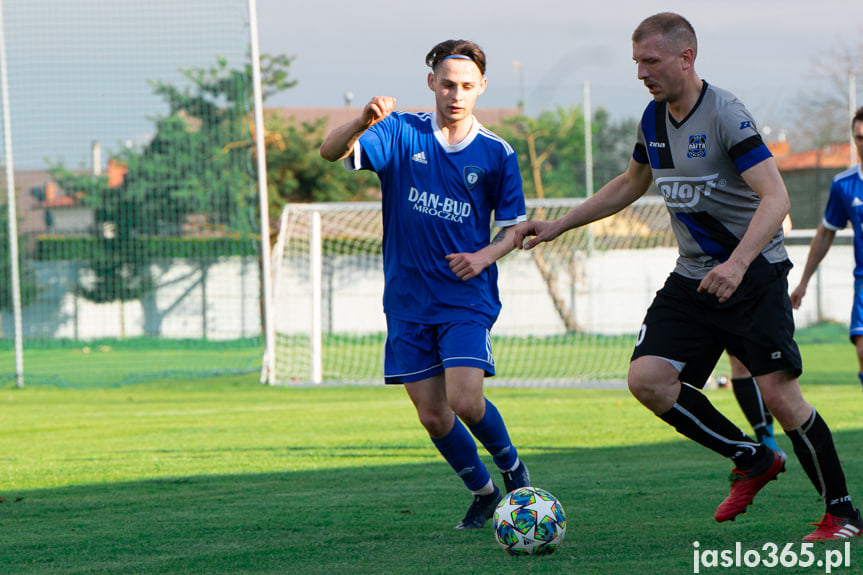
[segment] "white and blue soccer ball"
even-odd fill
[[[494,539],[511,555],[540,555],[553,553],[563,540],[566,530],[566,519],[563,507],[555,497],[545,490],[534,487],[524,487],[515,490],[506,495],[497,507],[494,516]]]

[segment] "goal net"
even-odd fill
[[[577,383],[615,384],[625,379],[628,361],[644,312],[675,263],[677,248],[662,199],[648,196],[623,211],[529,251],[516,251],[499,260],[499,285],[503,309],[491,333],[497,376],[487,381],[492,385],[552,386]],[[384,280],[381,247],[382,228],[380,202],[288,205],[282,214],[280,232],[273,253],[273,302],[276,345],[272,366],[265,366],[264,377],[275,383],[382,383],[382,353],[386,327],[382,306]],[[529,219],[557,219],[583,200],[576,199],[528,200]]]
[[[171,377],[196,378],[225,373],[256,373],[260,367],[261,333],[261,236],[254,150],[250,10],[248,0],[205,0],[122,2],[111,0],[20,0],[1,3],[9,91],[1,159],[14,177],[3,179],[0,214],[0,380],[4,385],[21,374],[16,361],[23,355],[23,379],[28,386],[48,384],[69,387],[111,386]],[[19,248],[20,289],[14,291],[8,247],[16,235]],[[20,290],[20,306],[9,295]],[[17,224],[17,233],[9,231],[9,219]]]

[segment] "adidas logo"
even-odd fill
[[[855,207],[863,205],[863,201],[858,197],[855,197],[852,201],[852,207]]]
[[[414,161],[423,164],[428,164],[428,162],[425,154],[424,151],[420,151],[420,152],[413,154],[411,158],[413,162]]]

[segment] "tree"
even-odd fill
[[[587,195],[586,182],[584,123],[582,108],[558,109],[544,112],[536,119],[520,116],[506,120],[504,126],[498,129],[499,133],[512,144],[518,153],[525,195],[540,198],[565,197],[583,197]],[[613,126],[606,111],[598,109],[591,122],[594,180],[604,183],[625,170],[631,153],[630,145],[636,126],[634,119]],[[534,262],[545,283],[553,304],[568,331],[580,331],[575,318],[566,300],[560,292],[556,278],[555,254],[553,249],[544,248],[531,251]],[[532,217],[545,220],[544,209],[539,208]]]
[[[214,67],[207,69],[192,68],[183,72],[188,84],[183,87],[157,81],[150,82],[155,92],[167,103],[169,113],[155,118],[155,134],[151,141],[140,149],[124,149],[110,160],[124,166],[126,173],[121,183],[111,188],[107,177],[72,172],[60,164],[51,166],[52,177],[68,194],[80,198],[80,203],[94,210],[96,223],[88,265],[83,269],[78,292],[86,298],[98,302],[133,300],[151,292],[156,282],[152,275],[153,241],[182,235],[192,215],[201,218],[202,231],[212,234],[253,238],[258,231],[257,198],[250,125],[252,102],[251,66],[232,70],[225,59],[219,59]],[[263,55],[262,60],[262,81],[266,83],[265,94],[270,95],[295,84],[287,79],[291,57]]]
[[[812,63],[813,75],[826,76],[827,82],[825,87],[809,88],[796,99],[794,116],[796,120],[792,128],[793,140],[799,142],[804,148],[811,149],[821,148],[833,143],[847,141],[850,128],[849,105],[849,78],[856,77],[857,82],[863,81],[863,40],[858,40],[856,45],[838,41],[826,53],[815,56]]]
[[[6,202],[0,202],[0,270],[3,274],[3,279],[0,283],[0,310],[9,311],[13,310],[13,297],[11,277],[12,262],[10,256],[10,249],[8,223],[8,211]],[[38,297],[39,289],[35,272],[24,256],[23,245],[19,250],[19,282],[21,302],[23,308]]]
[[[264,53],[260,55],[261,85],[262,83],[262,99],[265,101],[271,96],[290,88],[294,87],[298,81],[290,79],[290,66],[294,58],[286,55],[272,55]],[[246,78],[252,79],[252,74],[251,65],[246,65]]]
[[[633,118],[624,119],[617,123],[612,123],[608,112],[602,108],[598,108],[594,114],[592,135],[594,146],[593,160],[594,166],[594,179],[597,189],[627,169],[632,155],[635,138],[637,131],[638,121]]]
[[[266,127],[269,133],[278,134],[285,147],[280,150],[269,150],[267,160],[270,216],[277,220],[285,204],[292,202],[358,201],[381,198],[379,181],[373,173],[364,171],[358,174],[349,173],[339,162],[333,163],[324,161],[320,158],[319,149],[326,134],[326,118],[320,118],[313,122],[288,122],[282,116],[275,114],[267,119]]]
[[[536,118],[520,116],[504,120],[504,125],[496,130],[517,150],[526,197],[582,197],[586,196],[585,177],[585,153],[583,112],[580,107],[566,109],[559,107],[553,111],[545,111]],[[603,184],[626,169],[631,151],[630,145],[635,132],[636,124],[634,120],[627,120],[613,125],[608,114],[604,109],[597,109],[591,123],[594,148],[594,180]]]

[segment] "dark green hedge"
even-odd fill
[[[97,240],[91,237],[75,237],[42,235],[37,237],[34,259],[38,261],[54,261],[91,259],[107,252],[131,253],[151,259],[156,258],[212,258],[232,256],[257,256],[260,252],[260,236],[251,233],[248,237],[219,237],[215,238],[151,237],[132,240],[124,240],[122,244],[115,244],[118,240]]]

